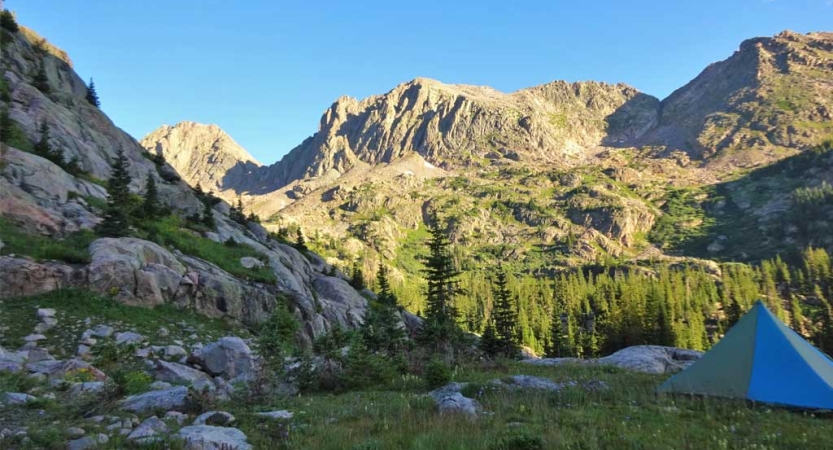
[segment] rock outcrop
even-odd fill
[[[10,94],[9,111],[13,126],[20,131],[20,148],[5,146],[0,167],[0,219],[24,233],[39,234],[52,239],[63,239],[78,231],[93,229],[103,216],[102,205],[108,195],[102,181],[110,177],[110,164],[118,149],[124,150],[132,180],[130,190],[138,194],[143,191],[147,176],[155,179],[161,203],[182,218],[205,211],[203,202],[169,165],[150,155],[130,136],[115,126],[102,111],[85,100],[86,85],[74,71],[63,53],[50,44],[45,52],[39,36],[31,31],[10,34],[3,47],[4,78]],[[257,224],[242,226],[228,219],[229,205],[222,203],[212,210],[217,225],[213,232],[194,233],[195,239],[210,238],[222,243],[231,240],[254,249],[263,258],[252,258],[274,275],[275,283],[257,282],[239,277],[209,262],[171,247],[136,238],[98,239],[88,249],[90,263],[38,261],[24,255],[0,255],[0,298],[38,294],[61,288],[85,288],[127,303],[151,307],[169,302],[214,317],[228,317],[254,326],[269,317],[280,297],[287,299],[289,309],[303,322],[298,340],[306,344],[335,326],[350,328],[360,325],[366,303],[351,287],[316,281],[332,270],[320,257],[303,255],[293,248],[270,239],[268,232]],[[217,128],[192,125],[187,133],[168,130],[164,137],[166,143],[178,142],[186,146],[212,138],[213,164],[225,168],[220,162],[243,160],[254,167],[259,165]],[[31,153],[31,143],[40,139],[39,128],[44,123],[50,127],[50,146],[63,152],[64,160],[77,159],[81,174],[73,175],[46,159]],[[45,93],[32,86],[30,75],[44,64],[50,89]],[[202,155],[204,148],[192,148],[183,157]],[[248,259],[240,261],[240,270],[256,264]],[[327,291],[319,296],[316,285]],[[206,190],[218,188],[206,182]],[[242,178],[251,179],[247,172]]]
[[[562,358],[536,358],[526,359],[521,362],[529,364],[547,366],[565,364],[589,364],[608,365],[634,371],[652,374],[671,374],[681,371],[699,359],[704,354],[699,351],[669,347],[650,345],[640,345],[625,348],[605,357],[594,359]]]

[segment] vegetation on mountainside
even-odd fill
[[[673,253],[726,260],[755,261],[783,254],[786,259],[796,260],[802,248],[815,247],[833,248],[833,242],[829,238],[833,229],[833,199],[826,174],[833,169],[833,140],[763,168],[757,169],[734,180],[703,189],[673,190],[664,197],[663,214],[649,235],[649,239]]]
[[[98,108],[101,106],[99,97],[98,96],[93,79],[91,78],[89,83],[87,86],[87,92],[85,98],[87,102],[94,106]]]
[[[0,250],[1,255],[12,254],[29,256],[39,261],[56,260],[81,264],[90,263],[90,257],[87,248],[96,237],[94,233],[89,230],[80,231],[70,234],[62,239],[27,232],[21,227],[17,226],[6,219],[0,218],[0,236],[4,245]]]

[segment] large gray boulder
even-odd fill
[[[320,276],[315,278],[313,285],[318,297],[324,318],[334,325],[349,329],[360,326],[367,308],[367,299],[361,295],[345,281],[336,277]]]
[[[242,450],[252,450],[253,448],[247,441],[247,436],[241,431],[235,428],[220,427],[205,425],[195,425],[182,428],[177,435],[184,441],[184,450],[225,450],[229,449]]]
[[[702,352],[691,350],[660,346],[646,345],[642,346],[633,346],[618,351],[611,355],[598,359],[598,364],[616,366],[624,369],[653,374],[666,374],[678,372],[692,364],[702,356]]]
[[[97,292],[107,295],[115,294],[116,298],[127,303],[149,306],[153,306],[165,303],[167,299],[173,298],[179,287],[185,268],[169,251],[154,243],[134,238],[103,238],[95,241],[89,246],[92,261],[89,267],[89,280],[90,288]]]
[[[188,362],[203,368],[209,374],[227,379],[240,378],[249,378],[257,368],[257,362],[248,345],[241,338],[232,336],[223,338],[207,345],[201,349],[196,350],[188,357]]]
[[[476,400],[463,396],[460,391],[466,385],[457,383],[452,383],[435,390],[430,393],[436,404],[440,414],[462,414],[474,418],[478,416],[482,410],[481,404]]]
[[[648,345],[627,347],[608,356],[596,359],[560,358],[532,358],[520,361],[524,363],[533,365],[554,366],[564,364],[571,364],[606,365],[618,367],[628,370],[652,374],[669,374],[679,372],[692,364],[701,357],[703,353],[698,351],[671,347]]]

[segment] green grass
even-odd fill
[[[478,398],[488,413],[476,420],[437,414],[432,401],[418,385],[406,390],[374,390],[332,395],[317,395],[267,399],[259,404],[233,404],[226,406],[239,420],[238,427],[246,433],[255,448],[342,449],[421,449],[490,450],[499,448],[496,443],[508,436],[519,435],[540,439],[544,448],[583,449],[748,449],[829,448],[833,445],[833,426],[829,420],[802,413],[751,405],[742,402],[712,399],[657,396],[654,389],[665,378],[605,368],[566,366],[548,368],[509,363],[496,369],[471,366],[456,369],[455,380],[482,383],[516,373],[540,375],[559,381],[605,381],[611,389],[591,392],[581,387],[568,388],[558,393],[518,392],[484,389]],[[296,412],[291,426],[285,426],[255,417],[253,412],[278,408]]]
[[[4,299],[0,304],[1,323],[9,327],[0,341],[0,346],[9,349],[18,349],[23,343],[22,338],[31,333],[38,321],[35,315],[36,308],[55,308],[58,314],[58,325],[45,333],[56,357],[68,357],[74,355],[79,337],[89,327],[83,322],[90,317],[92,325],[107,324],[119,331],[131,329],[151,338],[155,345],[172,344],[174,339],[192,341],[190,329],[196,330],[199,339],[215,339],[230,334],[236,334],[244,337],[248,334],[245,329],[218,319],[212,319],[196,315],[193,311],[178,309],[171,305],[163,305],[153,308],[130,306],[85,290],[70,289],[54,291],[35,296]],[[160,327],[169,328],[169,337],[156,336]]]
[[[659,396],[654,391],[667,377],[636,373],[610,367],[565,365],[556,367],[529,366],[511,360],[493,364],[469,363],[452,368],[452,381],[472,383],[463,393],[478,399],[487,413],[475,420],[457,416],[439,416],[421,378],[405,374],[389,384],[340,394],[318,393],[287,397],[266,395],[236,398],[212,407],[232,413],[237,419],[235,426],[244,432],[255,449],[421,449],[486,450],[540,448],[589,450],[604,449],[833,449],[833,425],[827,417],[738,401],[693,397]],[[48,333],[48,343],[71,346],[86,326],[79,323],[87,316],[95,323],[110,323],[120,329],[134,329],[153,338],[154,344],[165,344],[166,339],[183,338],[179,321],[198,330],[201,340],[233,332],[239,335],[243,330],[229,329],[225,323],[172,308],[147,309],[123,305],[82,291],[58,291],[45,295],[4,300],[0,305],[0,315],[11,328],[3,344],[19,344],[19,336],[29,332],[36,322],[34,307],[56,307],[60,325]],[[95,427],[82,416],[119,414],[114,399],[71,400],[65,392],[57,391],[55,401],[42,401],[29,407],[0,408],[0,422],[12,427],[28,425],[34,448],[61,449],[66,445],[59,431],[77,425],[94,434],[110,422]],[[574,381],[579,384],[556,393],[499,390],[487,383],[514,374],[542,376],[558,382]],[[50,389],[20,375],[0,374],[0,392]],[[256,416],[256,412],[287,408],[296,415],[291,421],[276,421]],[[610,389],[588,390],[581,386],[590,381],[605,383]],[[105,448],[133,448],[117,436]],[[171,329],[172,335],[164,339],[154,334],[161,325]],[[540,447],[522,447],[520,442],[541,443]],[[130,372],[138,380],[138,372]]]
[[[0,218],[0,235],[5,246],[0,250],[0,254],[14,254],[28,256],[40,261],[49,260],[57,260],[72,263],[77,263],[81,264],[90,262],[90,256],[87,250],[88,246],[95,238],[94,232],[85,230],[73,233],[63,239],[56,239],[41,235],[31,234],[24,231],[10,222]]]
[[[34,149],[34,145],[25,134],[17,123],[12,118],[11,123],[10,136],[7,140],[6,143],[10,146],[26,152],[32,153]]]
[[[247,256],[254,257],[267,262],[266,256],[243,244],[231,246],[216,242],[203,237],[197,233],[186,228],[185,223],[182,219],[174,216],[169,216],[164,218],[141,224],[140,228],[147,234],[141,237],[154,241],[162,245],[168,245],[176,248],[184,253],[213,263],[234,276],[253,281],[272,284],[276,283],[276,277],[267,263],[261,268],[247,269],[240,264],[240,259]]]
[[[75,176],[78,178],[100,186],[106,189],[108,185],[107,180],[103,180],[95,177],[88,173],[83,172]]]

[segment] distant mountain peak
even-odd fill
[[[173,125],[164,125],[149,134],[140,141],[141,145],[150,152],[160,154],[192,185],[199,183],[204,190],[220,191],[232,191],[236,194],[254,188],[257,179],[253,175],[262,165],[216,124],[203,124],[191,121],[183,121]]]

